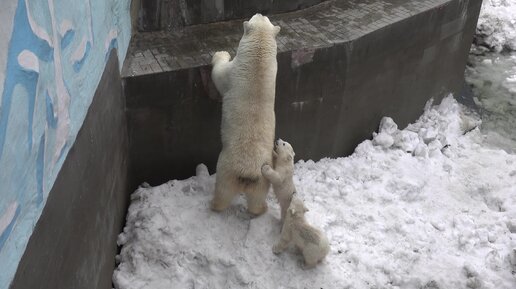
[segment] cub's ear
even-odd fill
[[[289,155],[287,157],[287,161],[292,161],[293,160],[293,156]]]
[[[280,31],[281,30],[280,26],[274,26],[273,32],[274,30],[274,36],[276,37]]]
[[[244,31],[244,35],[249,33],[252,29],[249,23],[249,21],[244,21],[243,24]]]
[[[291,215],[295,215],[296,211],[294,208],[289,208],[288,211],[289,211]]]

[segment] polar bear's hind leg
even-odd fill
[[[215,188],[214,197],[211,202],[210,208],[214,211],[220,212],[224,210],[230,206],[233,199],[239,192],[239,187],[233,176],[229,175],[222,171],[217,172],[216,179],[216,183]]]
[[[267,211],[267,206],[266,199],[270,184],[265,178],[261,177],[258,182],[255,183],[246,187],[246,194],[248,209],[249,213],[256,215],[261,215]]]

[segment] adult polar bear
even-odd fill
[[[212,210],[219,211],[226,209],[237,194],[244,192],[247,198],[248,211],[255,215],[260,215],[267,210],[266,198],[270,183],[262,176],[261,168],[264,163],[272,164],[272,158],[275,129],[275,115],[274,110],[276,77],[277,71],[277,46],[275,38],[281,28],[272,24],[267,17],[257,14],[248,21],[243,22],[244,33],[240,41],[236,56],[231,62],[229,52],[222,51],[215,53],[212,60],[213,67],[212,78],[217,89],[223,97],[221,130],[222,148],[217,164],[215,192],[211,205]]]

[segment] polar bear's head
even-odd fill
[[[287,142],[280,139],[278,139],[275,144],[274,151],[274,156],[277,162],[289,163],[293,163],[295,153],[291,145]]]
[[[288,209],[288,214],[293,217],[303,217],[308,210],[304,204],[304,203],[299,197],[294,194]]]
[[[252,35],[256,33],[260,33],[267,32],[274,38],[278,34],[280,30],[280,26],[274,26],[267,17],[262,15],[258,13],[253,16],[249,21],[244,21],[244,35]]]

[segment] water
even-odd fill
[[[475,102],[480,109],[482,121],[481,129],[485,136],[486,145],[497,147],[503,149],[509,153],[516,153],[516,52],[503,54],[497,53],[488,53],[480,55],[470,54],[469,63],[465,73],[466,81],[471,85],[474,95]]]

